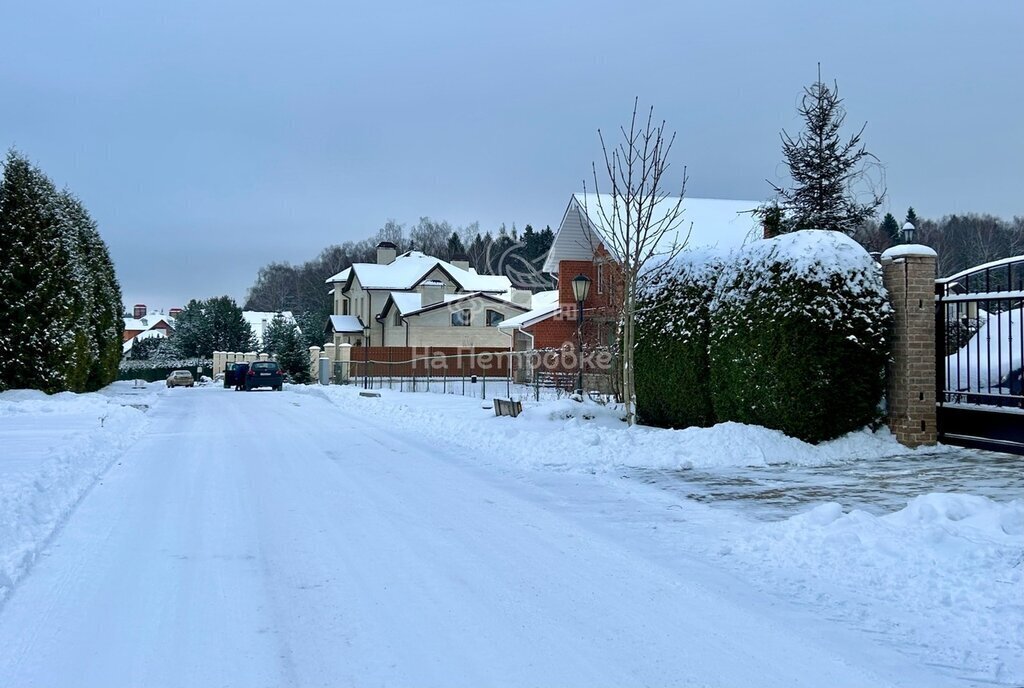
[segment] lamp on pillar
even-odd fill
[[[901,230],[902,244],[911,244],[915,243],[915,239],[916,229],[914,225],[908,221],[903,226]]]
[[[573,294],[576,300],[577,304],[578,368],[578,379],[577,392],[582,398],[583,390],[583,305],[589,293],[591,284],[591,279],[584,275],[580,274],[572,280],[572,284]]]

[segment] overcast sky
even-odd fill
[[[126,302],[165,308],[224,293],[242,300],[259,267],[273,260],[305,261],[328,245],[372,235],[389,217],[410,225],[424,215],[458,224],[557,226],[569,199],[601,152],[595,130],[624,123],[636,95],[679,133],[672,161],[689,168],[689,196],[762,200],[771,194],[766,179],[782,178],[779,130],[800,131],[795,109],[802,87],[814,80],[818,60],[826,80],[838,80],[851,127],[866,122],[865,142],[884,164],[891,210],[900,218],[911,203],[923,218],[970,211],[1024,215],[1024,1],[956,1],[762,2],[417,2],[399,3],[203,1],[85,3],[36,0],[0,4],[0,145],[16,147],[85,201],[113,252]]]

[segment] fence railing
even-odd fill
[[[353,347],[350,361],[335,363],[334,378],[368,389],[390,389],[408,392],[430,392],[487,398],[497,396],[540,399],[565,395],[577,389],[581,367],[584,375],[584,387],[589,391],[614,392],[613,382],[617,361],[606,349],[585,350],[581,358],[572,349],[517,351],[489,349],[414,348],[404,347]]]
[[[1024,407],[1021,380],[1021,370],[1024,359],[1024,290],[1010,290],[975,293],[955,293],[945,281],[938,283],[937,351],[936,362],[941,404],[965,404],[1007,407]],[[985,289],[985,281],[978,281],[977,286]],[[1008,270],[1005,277],[1012,277],[1013,273]]]

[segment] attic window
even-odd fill
[[[401,326],[402,324],[402,317],[399,311],[396,308],[394,316],[394,325],[397,326]]]
[[[504,319],[504,314],[495,310],[487,309],[486,314],[486,323],[488,327],[497,327]]]
[[[470,326],[471,322],[471,314],[469,309],[463,309],[452,312],[451,317],[451,324],[453,327]]]

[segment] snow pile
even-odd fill
[[[32,390],[10,390],[0,394],[0,444],[4,449],[0,457],[0,602],[7,597],[16,583],[32,564],[39,550],[67,518],[79,501],[109,466],[144,430],[146,422],[142,411],[118,403],[116,399],[99,393],[83,394],[62,393],[51,396]]]
[[[753,525],[743,531],[725,554],[739,559],[744,569],[764,570],[772,586],[806,600],[808,590],[815,590],[814,603],[838,607],[863,630],[873,633],[909,634],[909,640],[933,664],[966,667],[983,680],[1016,686],[1024,681],[1024,499],[1001,504],[984,497],[962,494],[933,493],[913,498],[903,510],[878,517],[857,509],[846,514],[839,503],[826,503],[782,522]],[[919,620],[911,625],[895,621],[903,616]]]

